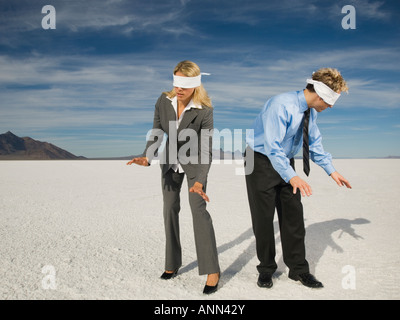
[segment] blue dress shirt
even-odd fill
[[[248,146],[254,150],[267,156],[271,162],[275,170],[278,172],[285,182],[289,182],[290,179],[297,175],[290,165],[290,159],[296,155],[302,146],[303,136],[302,130],[304,118],[304,113],[308,107],[303,91],[294,91],[275,96],[268,100],[260,113],[255,120],[253,125],[254,135],[248,133],[246,139]],[[324,169],[329,176],[335,169],[332,164],[332,156],[324,150],[321,142],[322,138],[316,123],[317,113],[316,109],[311,109],[309,125],[309,147],[311,160]]]

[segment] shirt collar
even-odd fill
[[[300,109],[300,112],[304,112],[308,109],[308,105],[305,98],[304,91],[302,90],[297,92],[298,96],[298,97]]]
[[[194,103],[193,98],[185,108],[184,110],[189,110],[193,108],[200,109],[202,109],[202,106],[198,104]],[[176,112],[177,108],[177,98],[176,96],[171,99],[172,98],[167,97],[171,102]]]

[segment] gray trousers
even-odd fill
[[[181,188],[185,175],[184,173],[177,173],[170,169],[166,174],[162,175],[163,211],[166,240],[166,249],[165,270],[174,270],[182,266],[182,252],[180,240],[179,223],[180,201],[180,194]],[[215,273],[220,272],[215,236],[211,217],[206,208],[206,202],[199,194],[189,192],[189,201],[193,219],[193,223],[195,242],[198,264],[198,270],[200,275]],[[188,186],[188,190],[193,186],[196,181],[187,177]],[[206,186],[203,187],[205,192]]]

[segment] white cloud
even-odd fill
[[[274,19],[269,21],[272,23],[277,22],[287,19],[288,16],[295,17],[307,16],[316,14],[318,10],[318,1],[303,0],[293,1],[289,0],[249,1],[241,0],[232,2],[231,0],[220,0],[217,2],[213,0],[203,0],[201,5],[198,9],[198,14],[200,15],[222,20],[226,22],[243,23],[241,24],[255,25],[266,21],[267,18],[273,17]],[[217,3],[219,9],[215,10],[215,4]]]
[[[155,0],[150,3],[137,0],[114,0],[100,1],[96,0],[76,1],[52,0],[51,4],[56,10],[56,32],[86,32],[106,30],[118,34],[129,36],[136,32],[153,35],[163,34],[167,35],[198,34],[195,30],[191,28],[184,13],[186,0],[180,5],[173,1],[167,1]],[[0,3],[0,9],[1,15],[0,26],[3,34],[9,35],[0,37],[0,45],[14,48],[27,43],[30,39],[24,37],[24,33],[35,31],[41,32],[42,27],[41,21],[46,15],[41,13],[42,4],[28,0],[21,0],[13,3]],[[39,37],[44,35],[36,32],[33,37]]]
[[[392,18],[392,13],[388,10],[384,8],[385,2],[383,1],[358,0],[357,0],[343,0],[331,6],[334,8],[333,12],[341,12],[341,8],[345,5],[351,5],[355,8],[357,17],[362,19],[369,20],[379,20],[386,21]]]
[[[0,56],[0,85],[6,89],[2,89],[2,104],[0,108],[0,126],[11,125],[15,127],[49,127],[66,126],[75,127],[117,125],[141,125],[152,122],[153,105],[161,92],[171,88],[170,75],[177,61],[161,57],[136,54],[105,56],[46,56],[35,54],[27,58]],[[305,80],[317,67],[328,66],[339,67],[349,84],[350,94],[343,94],[337,108],[373,108],[377,109],[400,108],[400,92],[394,83],[381,78],[375,78],[367,69],[397,71],[392,62],[398,53],[390,49],[358,49],[360,50],[322,52],[314,54],[311,62],[307,53],[300,54],[276,53],[287,58],[278,60],[273,57],[255,58],[252,64],[235,62],[222,64],[212,59],[199,63],[202,70],[213,74],[204,79],[204,84],[213,100],[216,114],[220,117],[219,122],[224,125],[243,126],[243,118],[253,118],[269,97],[285,91],[300,90],[305,87]],[[376,59],[375,63],[367,63],[377,56],[385,58]],[[208,55],[214,56],[212,49],[208,49]]]

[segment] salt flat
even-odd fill
[[[222,274],[219,290],[211,296],[203,296],[202,291],[206,277],[198,275],[190,211],[187,199],[187,186],[182,189],[181,231],[184,264],[176,278],[171,281],[159,280],[164,264],[164,245],[160,169],[157,164],[150,167],[128,166],[123,161],[0,161],[0,299],[216,299],[266,299],[400,299],[400,221],[399,217],[400,209],[400,159],[368,160],[334,160],[335,168],[352,183],[353,189],[339,188],[321,168],[312,164],[310,177],[306,179],[313,187],[313,196],[303,199],[306,226],[307,256],[312,271],[325,287],[319,291],[307,288],[287,278],[287,270],[281,258],[280,238],[276,221],[276,237],[278,270],[274,276],[272,289],[261,289],[256,284],[257,279],[255,245],[247,199],[244,177],[236,174],[236,169],[243,167],[240,161],[214,163],[210,171],[207,193],[211,199],[208,208],[214,222]],[[296,166],[301,171],[300,161]]]

